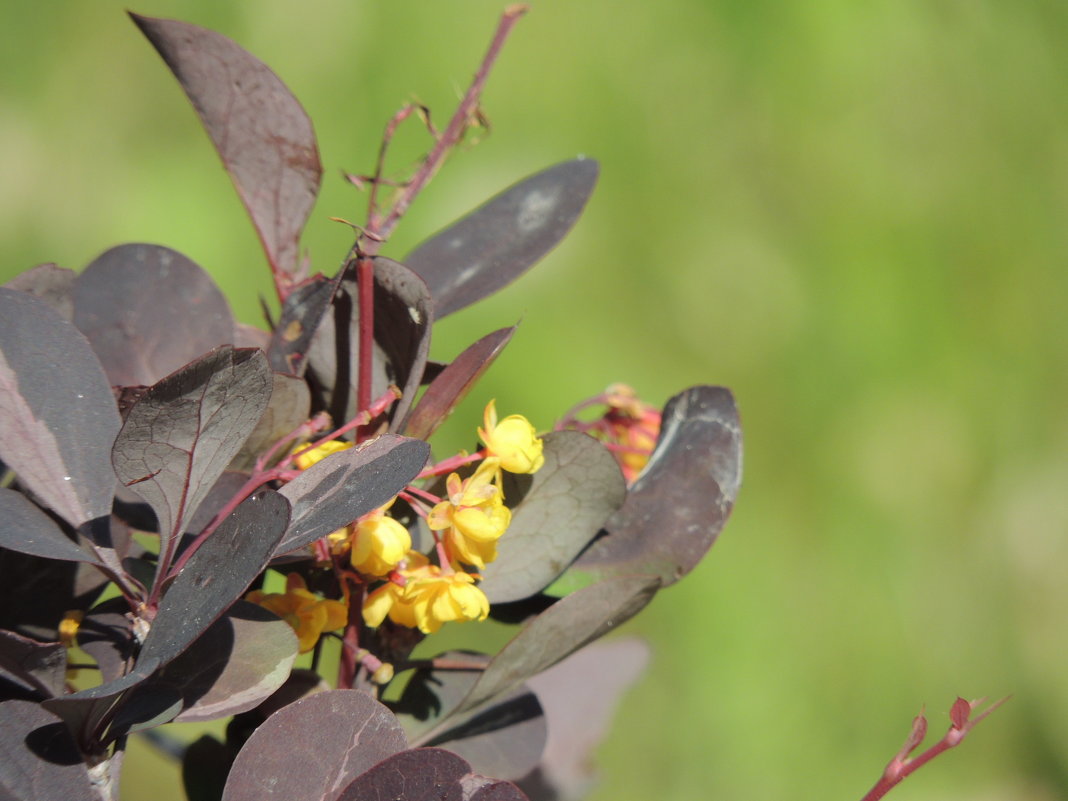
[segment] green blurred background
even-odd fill
[[[520,411],[544,428],[575,401],[623,379],[657,404],[690,383],[719,383],[734,389],[746,429],[746,476],[734,517],[706,561],[628,626],[654,645],[653,667],[624,704],[598,757],[603,779],[595,799],[857,799],[872,785],[924,703],[939,735],[954,696],[1015,696],[971,737],[893,793],[899,800],[1068,799],[1068,580],[1068,424],[1066,420],[1068,141],[1068,5],[1050,0],[891,0],[776,3],[765,0],[663,0],[653,3],[534,0],[490,80],[484,103],[493,133],[454,158],[412,210],[387,253],[401,258],[417,241],[524,175],[583,152],[602,161],[602,180],[583,218],[568,240],[521,282],[436,328],[433,356],[446,360],[479,335],[522,318],[519,334],[445,435],[468,445],[482,402],[494,395],[503,414]],[[185,97],[115,0],[6,4],[0,15],[0,280],[44,260],[79,269],[114,243],[149,240],[181,250],[213,273],[244,321],[258,322],[257,293],[270,293],[267,271],[251,227]],[[142,0],[133,10],[204,24],[230,36],[271,65],[304,103],[315,122],[327,175],[305,239],[316,268],[332,272],[352,239],[329,215],[361,220],[364,203],[337,170],[369,171],[385,119],[409,97],[426,102],[443,125],[482,54],[504,3],[481,0],[218,3],[214,0]],[[124,799],[165,801],[171,773],[130,758]],[[413,129],[398,142],[397,171],[427,145]]]

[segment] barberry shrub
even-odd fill
[[[0,792],[5,799],[116,799],[127,739],[140,731],[175,750],[190,799],[468,799],[475,801],[578,798],[589,788],[589,729],[600,729],[619,692],[642,670],[645,648],[632,640],[596,642],[693,569],[714,542],[730,515],[741,481],[742,437],[733,396],[721,386],[690,386],[657,410],[622,384],[577,404],[545,431],[486,397],[483,419],[471,424],[472,452],[432,455],[431,436],[507,346],[517,328],[493,330],[447,361],[430,360],[432,325],[509,284],[551,250],[573,226],[593,192],[599,166],[591,159],[569,159],[521,180],[396,261],[379,254],[409,206],[480,115],[478,97],[522,6],[507,9],[470,87],[445,130],[436,130],[424,108],[406,105],[388,124],[374,172],[348,178],[368,193],[368,213],[339,269],[324,275],[302,258],[298,244],[323,174],[311,123],[295,98],[266,66],[225,37],[190,24],[131,15],[188,94],[259,235],[280,303],[266,330],[239,325],[207,272],[179,253],[159,245],[125,244],[104,252],[80,273],[43,263],[0,288]],[[974,705],[958,700],[948,737],[911,762],[908,757],[924,736],[920,723],[868,797],[874,799],[967,733]],[[433,650],[433,637],[443,626],[491,619],[515,628],[496,654]],[[422,118],[433,146],[406,180],[386,181],[385,162],[393,131],[408,118]],[[176,746],[158,726],[230,718],[225,735]]]

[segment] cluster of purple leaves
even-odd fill
[[[10,481],[0,494],[0,795],[11,799],[116,797],[123,746],[128,735],[166,723],[233,717],[225,742],[205,736],[184,751],[183,770],[190,798],[265,799],[442,798],[499,801],[530,798],[573,798],[585,788],[588,736],[572,725],[578,698],[598,720],[645,660],[643,647],[626,641],[585,647],[638,612],[658,591],[690,571],[713,543],[731,511],[741,474],[741,434],[733,398],[723,387],[693,386],[667,402],[659,442],[644,473],[628,488],[610,451],[588,435],[566,431],[545,435],[545,467],[506,488],[513,520],[481,582],[497,617],[518,625],[513,639],[495,655],[443,654],[415,670],[399,699],[386,706],[359,689],[324,690],[317,674],[293,669],[297,640],[286,622],[241,599],[271,565],[312,570],[308,545],[387,502],[414,480],[429,461],[428,439],[504,348],[516,329],[494,330],[445,364],[429,360],[432,323],[477,301],[514,280],[556,245],[575,223],[594,187],[598,165],[588,158],[564,162],[521,181],[415,249],[401,262],[374,256],[372,394],[397,386],[401,396],[377,423],[386,433],[314,465],[288,483],[269,483],[235,504],[266,450],[321,411],[346,421],[358,413],[359,278],[352,257],[332,276],[304,276],[297,242],[318,191],[321,171],[312,125],[297,102],[270,69],[226,38],[188,23],[133,17],[172,70],[196,108],[256,227],[284,303],[269,333],[234,323],[226,301],[204,270],[177,252],[157,245],[131,244],[109,249],[80,273],[42,264],[0,288],[0,462]],[[69,609],[86,613],[77,640],[101,672],[98,686],[73,692],[57,626]],[[420,636],[387,626],[366,641],[402,663]],[[453,656],[474,666],[466,670],[444,667]]]

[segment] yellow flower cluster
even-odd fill
[[[411,552],[406,561],[397,571],[397,580],[389,580],[368,595],[362,610],[364,621],[370,627],[378,627],[387,616],[395,623],[420,630],[427,634],[434,633],[447,621],[485,620],[489,611],[489,603],[484,593],[474,585],[474,576],[463,572],[446,572],[418,552]]]
[[[285,593],[266,593],[259,590],[248,593],[245,599],[267,609],[286,621],[297,634],[300,653],[306,653],[313,648],[323,632],[343,628],[347,622],[347,606],[343,602],[319,598],[308,590],[304,580],[299,574],[291,573],[287,578]]]
[[[473,474],[463,480],[456,472],[446,478],[447,497],[432,507],[426,519],[429,528],[440,536],[441,565],[433,565],[425,555],[412,551],[411,536],[405,527],[386,512],[393,501],[328,536],[332,553],[339,554],[348,549],[351,566],[367,580],[387,579],[367,596],[362,609],[365,624],[375,628],[386,619],[431,634],[448,621],[484,620],[490,610],[487,597],[475,584],[478,575],[464,572],[463,564],[480,570],[497,557],[497,542],[511,521],[511,512],[503,503],[502,470],[515,473],[534,473],[544,464],[543,443],[526,417],[514,414],[498,421],[494,401],[488,402],[478,434],[486,446],[486,456]],[[297,453],[293,462],[302,471],[335,452],[352,447],[352,443],[333,441]],[[312,645],[319,636],[306,627]],[[293,605],[297,596],[286,593],[287,604]],[[273,601],[281,608],[282,600]]]
[[[452,560],[481,568],[496,558],[496,543],[511,521],[511,512],[503,503],[503,494],[496,482],[501,466],[496,457],[486,458],[473,475],[463,481],[453,472],[446,481],[447,498],[433,507],[427,518],[428,527],[434,531],[444,531],[443,541]]]

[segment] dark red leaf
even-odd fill
[[[389,501],[419,474],[429,455],[429,446],[425,442],[389,434],[385,434],[358,447],[334,453],[304,471],[279,491],[292,502],[292,519],[288,530],[278,548],[277,556],[303,547],[335,531]]]
[[[505,603],[523,599],[541,591],[563,572],[596,535],[610,515],[622,504],[626,495],[626,486],[616,460],[604,446],[586,434],[562,430],[544,436],[544,465],[531,477],[521,502],[514,509],[510,525],[499,541],[497,559],[482,569],[483,580],[480,586],[492,603]],[[505,497],[510,501],[513,494],[506,482]]]
[[[621,576],[608,579],[575,592],[557,602],[528,622],[508,644],[494,657],[459,707],[460,711],[474,708],[488,700],[510,690],[530,677],[547,669],[578,649],[604,635],[633,616],[649,602],[660,586],[659,578],[647,576]]]
[[[231,770],[222,801],[333,801],[352,780],[406,747],[406,739],[398,722],[388,709],[363,692],[355,690],[331,690],[306,697],[280,709],[255,730],[238,755]]]
[[[110,515],[115,482],[108,455],[121,421],[108,382],[84,335],[41,299],[10,289],[0,289],[0,421],[0,460],[17,473],[20,483],[73,527]]]
[[[266,566],[288,524],[290,504],[280,493],[263,489],[243,502],[196,551],[163,596],[156,616],[141,649],[139,661],[156,657],[163,666],[180,654],[227,610]]]
[[[94,791],[84,762],[65,725],[54,715],[31,701],[12,700],[0,703],[0,727],[4,740],[3,757],[0,761],[0,796],[6,801],[39,801],[43,799],[63,799],[67,801],[99,801],[100,796]]]
[[[964,729],[967,725],[972,709],[971,704],[965,699],[958,697],[953,704],[950,711],[950,717],[954,728],[959,729]]]
[[[450,414],[493,362],[514,334],[516,325],[492,332],[468,347],[433,379],[419,401],[399,428],[400,432],[419,439],[427,439]]]
[[[222,347],[155,384],[131,409],[114,444],[113,461],[118,479],[149,503],[156,513],[164,550],[168,547],[171,538],[181,533],[199,505],[249,436],[268,404],[273,382],[263,351]]]
[[[73,306],[72,291],[76,273],[69,269],[60,267],[53,263],[44,263],[36,266],[14,277],[3,286],[8,288],[25,292],[40,298],[67,320],[71,320],[73,316]]]
[[[257,424],[230,465],[229,470],[252,470],[257,458],[264,454],[275,442],[291,432],[310,417],[310,393],[306,382],[298,377],[275,372],[273,376],[273,388],[268,406]]]
[[[93,562],[97,561],[67,535],[53,520],[23,494],[7,488],[0,488],[0,547],[50,559]]]
[[[742,432],[733,397],[727,388],[698,385],[674,396],[665,407],[659,440],[646,468],[628,491],[624,505],[605,523],[606,535],[595,541],[564,576],[563,581],[582,582],[611,575],[642,573],[658,575],[666,587],[690,571],[711,547],[728,519],[740,485],[742,468]]]
[[[186,92],[216,148],[252,220],[273,270],[296,275],[299,237],[317,196],[322,172],[313,127],[305,111],[284,84],[267,66],[225,36],[203,28],[179,21],[130,15],[160,54]]]
[[[43,643],[8,631],[0,630],[0,679],[13,679],[23,688],[38,698],[43,698],[61,694],[65,691],[67,658],[65,646],[57,642]]]
[[[91,343],[113,385],[151,385],[218,346],[234,343],[235,326],[227,301],[208,274],[184,255],[165,247],[149,244],[126,244],[108,250],[92,262],[78,277],[74,285],[74,322]]]
[[[528,680],[528,684],[536,693],[546,714],[549,735],[539,772],[539,780],[553,789],[553,794],[542,796],[524,781],[518,783],[533,799],[554,798],[579,798],[588,795],[595,777],[592,767],[594,752],[606,733],[621,696],[639,677],[648,663],[650,649],[642,640],[632,638],[598,642],[580,650],[554,666]]]
[[[442,749],[416,749],[401,752],[373,767],[347,786],[338,797],[336,801],[464,801],[465,793],[460,781],[470,774],[470,766],[460,757]]]
[[[559,243],[578,219],[593,189],[599,170],[596,160],[580,158],[558,164],[523,180],[489,200],[485,204],[433,236],[408,255],[404,262],[425,280],[433,298],[435,319],[440,319],[501,289],[528,269]]]
[[[273,371],[302,377],[307,365],[308,353],[312,342],[332,305],[333,299],[345,271],[341,271],[333,280],[319,274],[307,280],[288,295],[283,303],[279,320],[272,333],[267,352]]]

